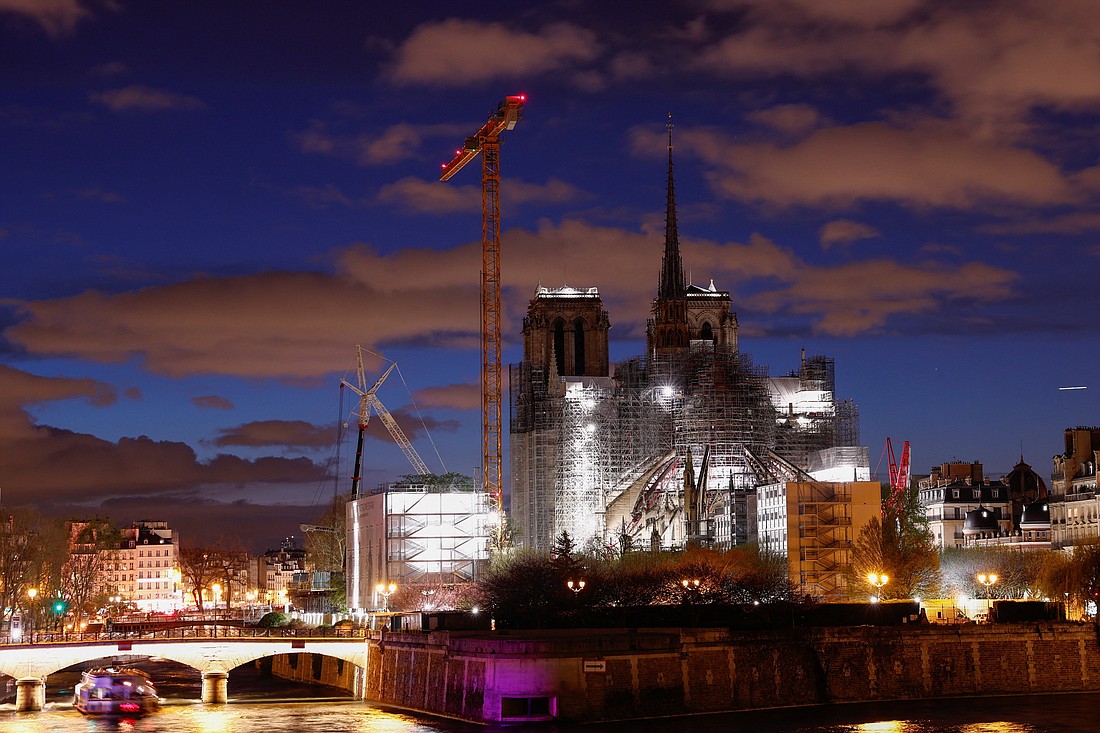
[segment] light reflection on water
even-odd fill
[[[843,705],[589,725],[580,727],[554,726],[517,726],[499,730],[511,733],[661,733],[689,729],[694,733],[986,733],[1094,733],[1100,729],[1100,694],[964,699],[861,705]],[[171,699],[159,713],[135,720],[84,717],[67,703],[55,702],[41,713],[15,713],[11,705],[0,706],[0,733],[271,733],[292,732],[359,733],[485,733],[493,729],[465,723],[415,716],[377,708],[368,703],[328,699],[288,703],[276,701],[233,702],[223,706],[206,706],[194,700]]]

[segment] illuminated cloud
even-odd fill
[[[411,177],[407,177],[380,188],[377,198],[379,203],[397,205],[409,211],[438,214],[480,210],[482,193],[480,184],[461,185],[450,182],[445,185],[438,182]],[[536,184],[509,178],[507,190],[507,205],[517,207],[530,204],[562,204],[578,200],[584,194],[581,190],[560,180],[552,179],[543,184]]]
[[[198,408],[203,409],[231,410],[234,406],[232,401],[224,397],[213,395],[194,397],[191,402]]]
[[[824,119],[820,111],[808,104],[785,104],[752,111],[746,114],[746,119],[756,124],[772,129],[785,135],[802,136],[823,125]]]
[[[41,377],[0,364],[0,432],[6,448],[0,452],[0,464],[5,504],[15,506],[40,500],[62,504],[87,505],[93,496],[95,502],[131,494],[160,495],[203,484],[268,483],[272,484],[313,482],[323,477],[325,472],[306,458],[293,459],[269,457],[248,460],[222,454],[207,462],[200,462],[192,448],[176,441],[155,441],[145,436],[120,438],[117,442],[54,427],[34,424],[22,407],[36,403],[77,398],[89,399],[93,404],[107,406],[116,400],[112,388],[94,380]]]
[[[91,16],[79,0],[0,0],[0,14],[13,14],[25,17],[37,23],[51,36],[65,35],[73,32],[78,22]]]
[[[201,110],[206,108],[206,103],[195,97],[165,90],[152,88],[140,85],[132,85],[124,88],[89,93],[89,100],[103,105],[115,112],[153,112],[171,110]]]
[[[451,384],[417,390],[413,395],[414,402],[422,408],[437,408],[461,410],[473,410],[481,408],[481,394],[479,385],[473,384]]]
[[[1031,150],[977,140],[950,126],[930,125],[916,129],[899,129],[883,123],[871,122],[816,130],[807,137],[783,146],[769,142],[741,143],[713,130],[682,130],[677,133],[677,147],[699,157],[711,167],[710,182],[716,192],[725,197],[782,207],[797,206],[844,208],[871,201],[887,201],[918,208],[933,207],[968,209],[1009,204],[1035,207],[1065,204],[1079,200],[1080,193],[1055,165]],[[646,129],[633,130],[635,150],[652,151],[661,142],[660,135]]]
[[[594,32],[566,23],[554,23],[534,33],[500,23],[451,18],[440,22],[421,25],[395,51],[393,64],[386,76],[395,84],[418,84],[458,86],[473,85],[495,79],[519,79],[537,74],[565,69],[595,60],[602,50]]]
[[[139,357],[149,371],[176,377],[199,374],[316,379],[347,364],[351,344],[361,343],[370,350],[384,352],[387,345],[404,344],[446,349],[474,349],[478,346],[480,241],[444,250],[409,248],[385,255],[368,246],[352,246],[339,253],[337,274],[270,272],[238,277],[208,278],[115,294],[90,291],[69,297],[19,303],[20,321],[5,331],[6,338],[41,356],[73,356],[111,364]],[[763,237],[753,236],[746,245],[683,238],[684,262],[698,283],[713,278],[717,286],[738,293],[734,308],[747,299],[766,313],[798,315],[809,329],[850,335],[881,328],[896,314],[934,311],[961,297],[987,303],[1003,298],[1014,276],[1010,271],[952,259],[950,267],[966,273],[983,272],[981,286],[943,275],[937,264],[878,263],[873,269],[856,264],[814,265]],[[503,269],[504,338],[515,339],[535,285],[599,287],[613,320],[615,338],[642,337],[663,249],[663,234],[655,230],[634,231],[567,220],[557,224],[542,220],[536,230],[510,229],[501,235],[508,244],[507,267]],[[912,296],[901,304],[889,293],[856,309],[847,299],[853,293],[876,293],[888,264],[892,281],[911,283]],[[846,289],[803,308],[808,296],[822,287],[818,279],[846,283]]]
[[[980,227],[980,231],[996,234],[1051,234],[1072,235],[1100,231],[1100,214],[1082,211],[1056,216],[1032,218],[987,225]]]
[[[862,239],[878,237],[882,234],[874,227],[851,220],[843,219],[826,223],[819,230],[820,242],[823,249],[828,249],[835,245],[844,245]]]
[[[892,73],[921,77],[951,104],[959,116],[995,135],[1011,130],[1011,121],[1024,117],[1039,104],[1072,109],[1090,107],[1100,100],[1100,56],[1095,51],[1100,25],[1100,7],[1089,0],[1016,0],[991,4],[941,3],[934,0],[883,2],[872,0],[820,3],[809,0],[721,0],[711,5],[719,10],[752,10],[737,29],[699,52],[697,67],[720,74],[794,75],[810,80],[841,73],[853,78],[881,78]]]
[[[262,447],[275,446],[284,448],[303,449],[327,448],[336,444],[337,434],[334,426],[319,426],[300,420],[265,420],[251,422],[231,428],[220,430],[210,444],[219,447]]]
[[[461,139],[460,135],[465,135],[457,125],[416,125],[408,123],[397,123],[378,132],[358,132],[354,134],[331,131],[332,124],[319,120],[313,120],[308,130],[297,134],[298,146],[303,153],[327,155],[350,160],[361,166],[379,166],[393,164],[419,155],[424,142],[428,138]],[[439,145],[440,156],[446,156],[449,143]]]

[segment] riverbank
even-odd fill
[[[1067,623],[984,625],[812,628],[750,632],[710,629],[570,630],[566,631],[389,633],[369,639],[368,668],[364,671],[334,659],[299,654],[292,678],[340,687],[376,703],[480,723],[509,723],[543,721],[594,722],[849,702],[930,699],[946,697],[1100,691],[1100,653],[1095,626]]]

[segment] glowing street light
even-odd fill
[[[586,585],[586,581],[582,579],[577,581],[568,580],[566,584],[569,590],[573,591],[574,594],[578,594]]]
[[[989,574],[981,573],[976,576],[979,583],[984,586],[986,590],[987,610],[987,615],[991,607],[991,588],[998,580],[998,576],[995,574]]]
[[[882,587],[886,585],[889,581],[889,576],[885,574],[873,572],[867,574],[867,582],[876,589],[876,594],[871,596],[871,602],[873,603],[878,602]]]
[[[383,598],[383,610],[384,612],[388,611],[388,598],[396,591],[398,586],[395,583],[391,582],[388,584],[380,583],[376,586],[376,590]]]

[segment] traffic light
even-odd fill
[[[55,613],[59,615],[64,614],[68,607],[68,602],[62,599],[57,599],[53,604],[52,608]]]

